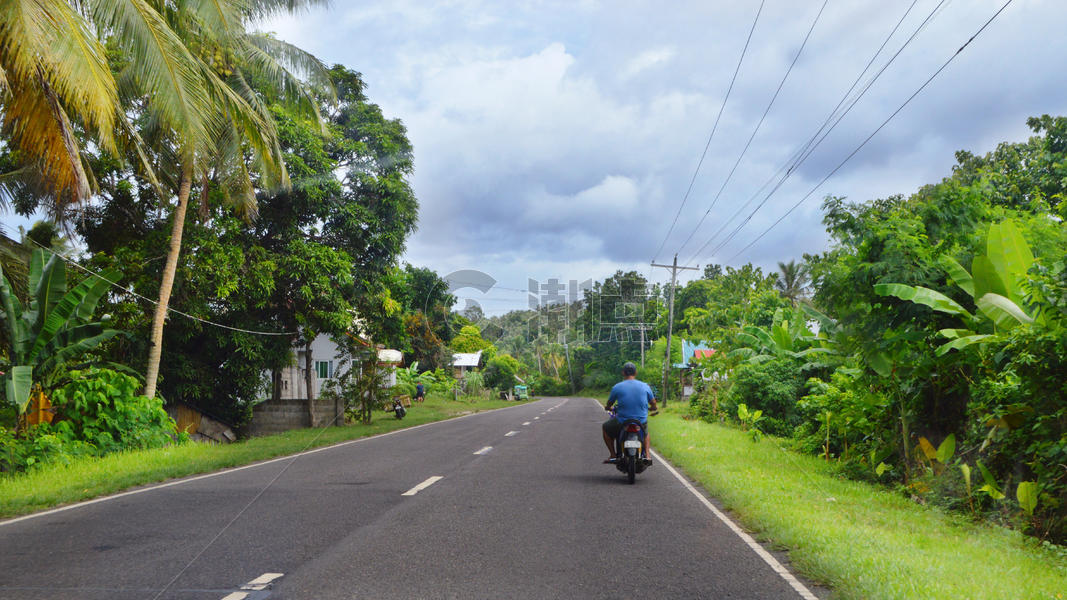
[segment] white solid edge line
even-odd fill
[[[432,485],[444,478],[441,476],[431,476],[426,480],[407,491],[402,494],[402,496],[412,496]]]
[[[28,520],[120,498],[201,480],[225,475],[282,461],[393,435],[439,424],[500,411],[518,408],[526,405],[517,405],[464,415],[396,430],[376,435],[351,440],[245,465],[199,475],[191,476],[163,483],[91,499],[6,520],[0,520],[0,527]]]
[[[486,454],[490,451],[492,450],[492,446],[487,446],[478,450],[473,453],[475,455],[482,455]]]
[[[675,478],[685,486],[707,508],[736,534],[802,597],[806,600],[819,600],[815,595],[772,555],[731,519],[715,506],[658,453],[650,450],[654,457],[673,474]]]

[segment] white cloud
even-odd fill
[[[620,74],[621,79],[628,80],[649,69],[666,63],[672,59],[676,55],[676,50],[671,47],[646,50],[634,58],[623,68]]]

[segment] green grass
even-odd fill
[[[733,511],[741,523],[774,546],[787,549],[793,564],[807,577],[831,586],[839,598],[939,598],[952,599],[1067,598],[1067,558],[1061,549],[1042,547],[1036,540],[1004,528],[974,523],[963,517],[920,506],[898,494],[859,482],[840,479],[821,459],[783,450],[778,441],[768,437],[755,444],[744,431],[681,418],[682,407],[675,405],[652,421],[654,447]]]
[[[100,458],[81,458],[72,460],[67,465],[54,464],[11,476],[0,477],[0,518],[16,516],[117,492],[141,485],[238,466],[340,442],[374,435],[472,413],[515,405],[520,403],[492,400],[474,402],[454,401],[439,397],[430,397],[423,403],[414,405],[403,420],[397,420],[388,412],[376,411],[372,425],[353,424],[342,427],[294,430],[277,435],[260,437],[225,445],[189,443],[165,448],[117,453]]]

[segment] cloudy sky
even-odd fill
[[[458,296],[475,298],[490,315],[527,305],[527,281],[604,279],[617,269],[636,269],[662,282],[668,272],[648,267],[651,259],[668,263],[676,252],[682,264],[753,263],[766,267],[827,247],[819,209],[823,196],[834,193],[858,201],[912,191],[949,173],[956,149],[985,153],[1000,142],[1026,139],[1028,115],[1067,114],[1065,82],[1067,4],[1059,0],[1016,0],[870,142],[780,224],[747,250],[741,251],[802,198],[902,104],[1002,6],[1005,0],[828,0],[817,22],[823,0],[766,0],[721,120],[674,230],[667,236],[707,142],[760,4],[757,0],[644,2],[620,0],[525,0],[370,1],[334,0],[332,7],[264,24],[264,28],[332,63],[341,63],[364,74],[371,100],[405,123],[416,152],[414,184],[421,205],[419,228],[410,240],[404,260],[447,274],[460,269],[480,270],[497,282],[493,291],[461,290]],[[821,126],[899,22],[899,26],[860,81],[859,90],[916,34],[825,140],[725,245],[720,244],[767,194],[757,192]],[[814,29],[742,159],[738,159],[815,21]]]
[[[760,2],[454,1],[426,2],[395,0],[388,2],[335,2],[331,8],[267,24],[271,30],[331,63],[340,62],[363,73],[370,97],[390,116],[404,120],[416,150],[415,187],[422,207],[418,232],[411,238],[405,260],[445,273],[476,268],[499,282],[492,293],[463,290],[492,314],[526,305],[527,279],[601,279],[618,269],[637,269],[663,281],[666,270],[650,271],[649,261],[669,262],[675,252],[685,264],[754,262],[765,267],[827,247],[818,207],[827,193],[859,201],[913,190],[948,174],[956,149],[986,152],[1001,141],[1027,138],[1026,116],[1064,113],[1065,3],[1053,0],[1015,0],[952,64],[798,209],[748,250],[740,251],[805,195],[882,123],[1003,5],[1003,0],[829,1],[743,158],[737,161],[823,5],[821,0],[766,0],[714,138],[672,234],[667,236],[719,112]],[[927,21],[825,140],[732,239],[718,246],[767,194],[757,193],[824,122],[897,24],[901,24],[860,82],[860,90]]]

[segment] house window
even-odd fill
[[[333,361],[316,361],[316,370],[318,378],[323,379],[334,378],[334,366]]]

